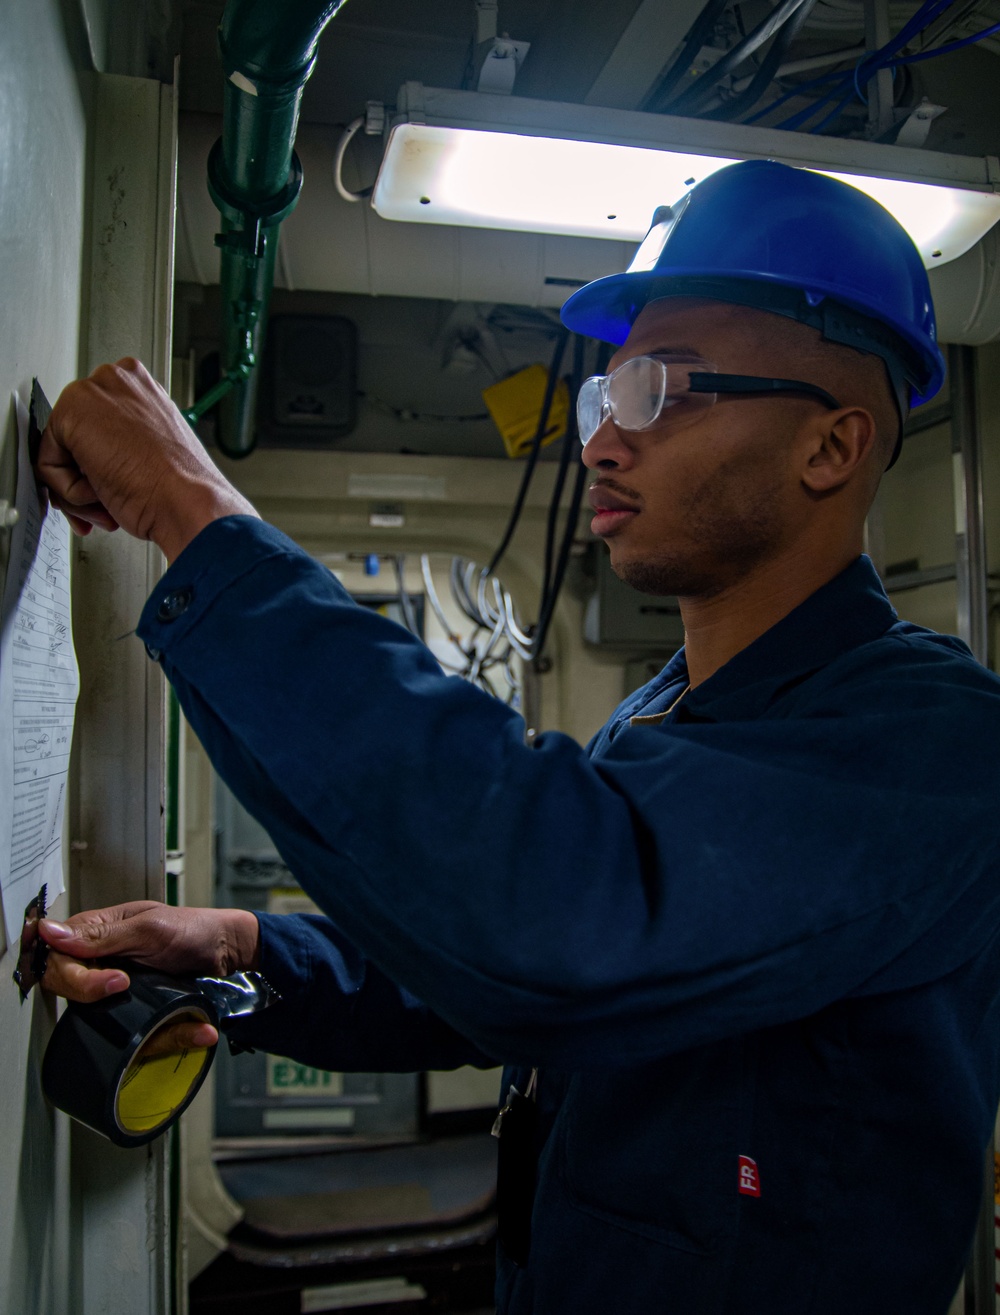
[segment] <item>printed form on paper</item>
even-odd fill
[[[0,886],[8,946],[17,946],[25,907],[44,881],[50,906],[64,889],[62,839],[69,759],[79,678],[72,638],[70,588],[70,528],[60,512],[40,506],[28,452],[28,412],[18,395],[14,398],[18,431],[17,522],[12,529],[9,561],[0,614]]]

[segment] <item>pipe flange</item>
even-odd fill
[[[261,201],[250,201],[240,194],[231,184],[225,169],[222,138],[218,138],[210,151],[207,168],[208,178],[208,189],[214,203],[224,218],[251,231],[280,224],[295,207],[301,190],[303,173],[300,160],[296,152],[292,150],[290,169],[285,185],[276,193]]]

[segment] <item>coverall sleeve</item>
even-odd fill
[[[520,716],[458,678],[444,676],[428,650],[400,627],[355,604],[330,573],[274,529],[245,517],[211,524],[174,563],[144,611],[139,632],[177,690],[182,706],[224,780],[262,822],[302,884],[354,946],[484,1052],[510,1061],[569,1068],[634,1063],[809,1014],[850,993],[899,989],[950,971],[993,936],[1000,912],[994,815],[998,698],[991,683],[950,689],[935,658],[897,663],[891,684],[867,652],[800,711],[775,719],[628,729],[596,760],[563,734],[545,734],[526,748]]]
[[[266,1050],[316,1067],[347,1072],[407,1072],[463,1066],[493,1067],[498,1061],[487,1056],[414,997],[384,976],[324,917],[312,915],[257,915],[261,926],[261,972],[281,996],[279,1003],[228,1026],[226,1034],[240,1045]]]

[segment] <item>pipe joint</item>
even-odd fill
[[[215,244],[224,250],[233,250],[250,259],[260,259],[263,254],[263,228],[278,226],[297,204],[302,184],[302,165],[294,149],[291,154],[291,166],[285,185],[271,196],[259,201],[251,201],[230,183],[225,167],[223,143],[221,137],[213,146],[208,158],[208,188],[213,201],[220,213],[234,227],[215,236]]]
[[[222,377],[216,386],[187,413],[192,423],[211,406],[218,405],[216,440],[221,452],[230,457],[246,456],[254,447],[254,420],[259,382],[257,365],[262,355],[268,301],[272,287],[280,224],[296,205],[302,182],[301,164],[293,149],[303,87],[313,69],[320,35],[344,0],[227,0],[219,31],[219,46],[225,77],[222,139],[213,146],[208,162],[208,188],[223,221],[216,242],[221,251],[220,272],[224,317],[220,358]]]
[[[312,70],[319,38],[325,26],[343,4],[344,0],[289,0],[277,7],[272,0],[228,0],[219,29],[219,49],[227,78],[243,79],[255,88],[250,95],[264,95],[304,83]]]
[[[313,72],[316,60],[315,48],[303,63],[276,76],[265,68],[254,64],[248,64],[246,60],[230,58],[220,38],[220,51],[224,74],[228,82],[241,92],[258,99],[288,102],[296,100],[301,93],[302,88]]]

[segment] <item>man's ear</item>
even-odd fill
[[[805,486],[813,492],[820,494],[832,491],[846,484],[874,447],[876,438],[876,424],[870,412],[861,407],[849,407],[827,414],[811,427],[806,461],[802,470],[802,479]]]

